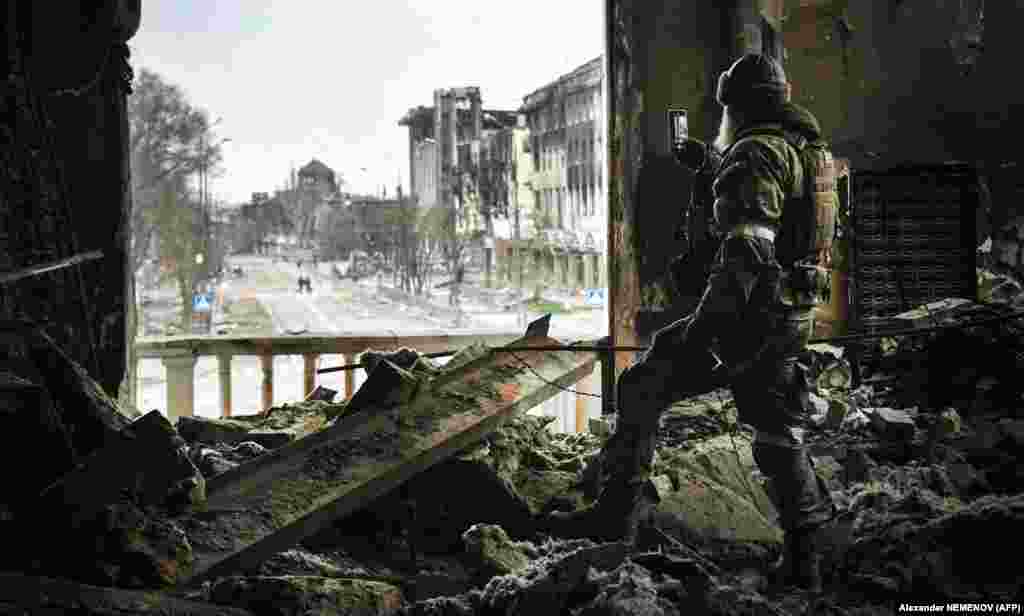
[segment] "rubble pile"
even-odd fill
[[[0,608],[106,613],[103,606],[139,604],[139,613],[250,614],[690,614],[890,614],[899,597],[924,596],[945,600],[1008,601],[1024,593],[1024,578],[992,556],[995,545],[1015,554],[1018,524],[1024,520],[1024,420],[1017,418],[1020,396],[1009,402],[1009,371],[982,370],[942,396],[933,393],[934,361],[950,340],[942,332],[894,341],[873,376],[854,389],[853,363],[844,348],[814,344],[801,360],[812,388],[806,434],[815,469],[832,491],[840,522],[820,538],[826,589],[820,596],[768,585],[766,571],[779,553],[782,539],[770,484],[758,474],[751,451],[753,431],[739,420],[727,389],[679,402],[664,414],[637,545],[559,539],[536,533],[535,518],[553,509],[574,510],[594,502],[602,480],[600,450],[609,435],[551,433],[550,419],[521,413],[498,417],[468,440],[431,441],[501,401],[514,400],[528,379],[513,363],[492,365],[484,347],[470,347],[441,367],[409,350],[363,355],[362,361],[377,364],[372,378],[346,403],[311,400],[277,406],[264,413],[215,420],[184,417],[173,427],[157,411],[132,419],[101,393],[85,372],[43,339],[35,340],[40,374],[5,378],[6,427],[34,436],[54,454],[16,475],[0,524],[8,536],[47,536],[47,541],[7,556],[13,590],[0,592]],[[1000,310],[967,302],[947,302],[907,316],[910,323],[956,323]],[[962,335],[986,347],[1015,333],[1009,321],[996,327],[965,329]],[[356,502],[341,515],[324,514],[330,503]],[[408,479],[392,480],[401,469],[412,469]],[[27,589],[47,597],[43,606]],[[363,417],[367,408],[385,409]]]

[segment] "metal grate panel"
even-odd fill
[[[853,234],[850,293],[851,323],[857,331],[880,333],[902,327],[891,320],[893,316],[923,304],[949,297],[975,298],[976,294],[975,251],[975,212],[978,201],[978,180],[974,170],[964,165],[910,166],[881,171],[865,171],[852,173],[851,218]]]

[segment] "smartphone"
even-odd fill
[[[678,149],[682,147],[688,138],[688,124],[687,111],[684,109],[669,109],[668,114],[670,145],[672,149]]]

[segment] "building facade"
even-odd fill
[[[535,257],[553,285],[568,289],[606,287],[606,261],[607,197],[604,189],[605,161],[604,74],[603,57],[598,57],[524,97],[521,111],[526,117],[534,170],[530,183],[538,211],[541,246],[535,250]]]

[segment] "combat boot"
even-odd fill
[[[634,426],[619,426],[619,430],[607,443],[606,449],[602,451],[600,464],[608,474],[608,479],[596,502],[575,512],[554,511],[538,520],[538,530],[563,538],[588,538],[598,541],[624,541],[631,544],[635,542],[640,518],[644,509],[644,489],[650,470],[656,437],[656,429],[645,429]]]
[[[818,593],[822,592],[821,563],[822,557],[815,542],[816,533],[815,529],[797,532],[792,542],[792,556],[793,560],[789,585],[795,586],[813,593]]]
[[[599,499],[589,506],[574,512],[553,511],[543,518],[540,524],[541,530],[561,538],[587,538],[600,542],[622,541],[631,544],[635,544],[642,506],[643,483],[639,481],[620,481],[609,482]]]
[[[811,592],[821,592],[821,556],[817,551],[815,542],[816,530],[792,530],[785,533],[783,548],[781,556],[772,566],[768,576],[769,582],[772,586],[780,588],[793,586],[805,589]]]

